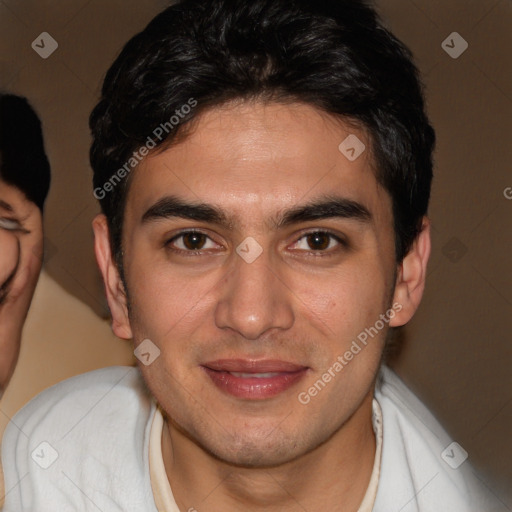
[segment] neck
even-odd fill
[[[207,510],[213,512],[236,512],[243,510],[254,512],[302,512],[306,510],[313,512],[329,510],[357,511],[366,491],[372,473],[376,446],[372,423],[373,389],[354,414],[325,442],[313,450],[292,461],[277,467],[267,468],[246,468],[234,466],[212,456],[168,421],[164,425],[162,440],[162,450],[166,472],[176,501],[181,511]]]

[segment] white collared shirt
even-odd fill
[[[2,464],[4,469],[6,498],[3,512],[124,512],[178,512],[164,468],[161,450],[162,419],[157,415],[157,406],[149,395],[138,369],[130,367],[111,367],[77,376],[53,386],[30,401],[12,420],[5,432],[2,444]],[[375,392],[374,415],[377,443],[375,462],[369,486],[359,512],[506,512],[506,507],[482,486],[467,461],[457,465],[442,456],[451,445],[455,458],[460,458],[456,446],[426,408],[391,370],[383,366]],[[161,499],[161,510],[155,500]]]

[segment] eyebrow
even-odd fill
[[[368,224],[372,221],[372,216],[369,210],[363,205],[353,200],[335,195],[327,195],[303,205],[298,205],[283,211],[275,218],[271,219],[270,224],[275,230],[299,223],[324,219],[337,218],[349,219]],[[167,196],[160,199],[144,213],[141,220],[143,224],[153,221],[176,218],[205,222],[231,228],[237,223],[221,209],[213,205],[205,203],[193,203],[185,201],[175,196]]]
[[[12,206],[8,203],[0,199],[0,207],[10,212],[14,212],[14,210]]]

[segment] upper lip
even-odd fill
[[[220,359],[203,364],[204,367],[217,371],[233,372],[252,373],[286,372],[294,372],[307,369],[305,366],[285,361],[268,359],[264,360],[236,359]]]

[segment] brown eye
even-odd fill
[[[293,248],[304,252],[323,253],[327,254],[334,253],[337,249],[346,248],[347,244],[342,238],[330,232],[324,231],[314,231],[305,234],[295,243]]]
[[[165,245],[174,250],[184,253],[192,253],[198,251],[212,249],[216,248],[216,245],[209,236],[203,233],[195,231],[186,231],[188,232],[183,232],[177,235],[167,242]]]
[[[182,234],[183,244],[188,250],[201,250],[204,246],[207,240],[207,236],[201,233],[188,233],[183,235]]]
[[[307,242],[310,249],[315,251],[320,250],[324,250],[328,248],[332,237],[326,233],[316,232],[318,233],[312,233],[306,236]]]

